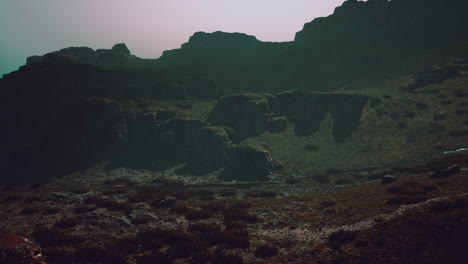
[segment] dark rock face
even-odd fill
[[[42,139],[34,144],[15,151],[7,165],[7,174],[16,181],[28,181],[27,177],[33,177],[36,181],[85,169],[102,160],[109,159],[112,153],[118,149],[119,144],[128,139],[129,131],[133,126],[135,116],[131,110],[114,101],[106,99],[91,99],[77,102],[66,107],[58,117],[53,121]]]
[[[210,126],[199,129],[194,142],[194,152],[193,159],[188,166],[190,172],[199,173],[209,172],[223,167],[227,164],[229,157],[231,145],[231,142],[228,135],[223,128]]]
[[[178,117],[170,121],[169,126],[174,133],[175,155],[178,160],[190,160],[190,158],[194,156],[194,146],[200,129],[204,127],[208,126],[208,124],[202,120],[182,117]]]
[[[266,147],[262,146],[243,145],[239,145],[232,148],[229,162],[220,178],[226,181],[238,180],[239,181],[260,181],[269,180],[268,175],[271,175],[273,164],[270,156],[269,151]]]
[[[246,93],[237,95],[226,96],[219,99],[216,105],[208,118],[208,121],[213,124],[219,126],[227,126],[234,129],[239,139],[254,136],[265,132],[268,128],[270,120],[270,110],[267,97],[263,95]]]
[[[217,98],[217,90],[216,81],[212,79],[209,78],[197,77],[186,78],[186,83],[187,91],[188,95],[198,98],[207,100],[208,99],[213,99]]]
[[[334,118],[333,129],[333,137],[336,142],[342,142],[347,139],[359,124],[363,109],[367,103],[368,97],[360,95],[338,94],[306,93],[297,92],[295,93],[283,93],[269,99],[272,110],[275,114],[283,114],[292,118],[295,125],[295,133],[299,136],[306,136],[315,133],[319,128],[327,113],[330,111]]]

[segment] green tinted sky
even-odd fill
[[[93,48],[109,48],[116,43],[125,42],[134,55],[146,58],[158,58],[164,50],[178,48],[196,31],[212,32],[219,30],[229,32],[241,32],[256,36],[262,41],[292,41],[296,32],[302,29],[303,24],[317,17],[330,15],[336,6],[341,5],[344,0],[236,0],[78,0],[0,0],[0,76],[16,69],[23,64],[28,56],[41,54],[72,46],[87,46]]]

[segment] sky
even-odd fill
[[[259,40],[279,42],[293,40],[296,32],[301,30],[304,24],[311,21],[315,18],[327,16],[333,13],[334,8],[342,4],[345,0],[195,0],[0,0],[0,75],[16,70],[20,66],[25,64],[26,58],[32,55],[40,55],[71,46],[86,46],[94,49],[103,48],[110,49],[115,43],[126,43],[132,54],[144,58],[158,58],[164,50],[179,48],[194,33],[199,31],[210,32],[218,31],[244,33],[256,36]]]

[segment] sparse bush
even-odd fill
[[[73,210],[74,212],[74,213],[78,214],[82,214],[92,212],[96,210],[96,207],[94,206],[84,205],[82,205],[77,207]]]
[[[211,202],[201,206],[202,210],[205,210],[210,211],[214,213],[219,212],[225,208],[226,207],[226,203],[224,201],[221,201],[217,202]]]
[[[226,221],[225,224],[225,228],[228,229],[243,229],[247,228],[247,224],[245,222],[239,221]]]
[[[393,205],[391,204],[399,205],[403,205],[414,204],[426,201],[428,199],[424,196],[410,195],[408,196],[400,196],[391,198],[386,201],[386,204]]]
[[[325,200],[321,202],[321,206],[326,207],[324,208],[330,207],[336,205],[336,201],[330,200]]]
[[[224,189],[219,191],[219,195],[223,197],[231,197],[236,195],[238,193],[234,190],[228,189]]]
[[[188,227],[188,231],[193,232],[220,232],[222,227],[216,224],[210,224],[198,223],[194,223],[196,224],[192,224]]]
[[[82,194],[90,192],[88,191],[90,190],[82,186],[79,187],[75,188],[71,190],[72,193],[77,194]]]
[[[307,151],[314,152],[318,150],[318,146],[314,145],[311,145],[309,144],[304,147]]]
[[[243,259],[242,258],[238,253],[225,251],[219,251],[215,253],[215,256],[213,260],[213,264],[241,264],[243,263]]]
[[[84,239],[83,237],[72,235],[65,234],[63,231],[55,229],[43,228],[45,229],[39,229],[34,231],[32,235],[37,243],[43,247],[49,247],[62,246],[73,245],[81,243]]]
[[[169,255],[162,252],[159,252],[149,255],[142,256],[137,259],[137,263],[140,264],[170,264],[172,260],[172,257]]]
[[[114,188],[110,188],[104,189],[101,193],[104,195],[109,196],[123,194],[128,192],[128,189],[124,187],[112,187]]]
[[[54,224],[54,227],[59,228],[70,228],[75,226],[81,223],[78,219],[74,218],[64,218],[58,221]]]
[[[326,175],[316,175],[312,177],[313,180],[319,183],[330,183],[331,181],[330,177]]]
[[[267,257],[271,257],[277,254],[278,253],[278,249],[276,246],[269,244],[265,244],[267,245],[262,245],[258,246],[255,252],[255,254],[257,257],[261,257],[263,258]]]
[[[271,198],[276,197],[277,193],[273,191],[264,191],[260,190],[262,191],[255,191],[246,193],[247,198],[248,197],[257,198]]]
[[[26,204],[27,203],[39,202],[43,200],[41,196],[30,196],[32,197],[28,197],[23,200]]]
[[[191,210],[187,212],[184,215],[187,220],[200,220],[207,219],[213,216],[213,212],[205,210]]]
[[[35,207],[27,207],[23,208],[20,212],[20,214],[25,215],[32,215],[37,213],[38,211],[39,210]]]
[[[348,178],[340,178],[335,180],[335,184],[347,184],[351,182],[352,182],[352,180]]]
[[[301,179],[289,177],[290,178],[285,179],[285,183],[288,184],[296,184],[302,181],[301,180]]]
[[[456,137],[455,138],[461,137],[468,136],[468,130],[451,130],[447,133],[452,137]]]
[[[55,264],[72,263],[75,259],[73,251],[72,251],[68,249],[59,247],[60,248],[51,247],[49,248],[44,248],[42,251],[43,255],[47,256],[48,259],[50,264]]]
[[[254,222],[258,220],[258,217],[249,213],[246,209],[240,208],[232,208],[232,207],[224,210],[222,213],[224,217],[225,221],[242,221],[250,223],[250,222]]]
[[[423,110],[427,110],[428,108],[428,104],[426,103],[416,103],[416,107],[417,109],[422,111]]]
[[[23,199],[23,197],[19,195],[10,195],[6,197],[2,200],[2,203],[13,203],[19,201]]]
[[[115,201],[117,200],[109,199],[105,199],[95,196],[94,196],[86,198],[83,202],[85,204],[94,204],[98,207],[103,208],[105,208],[111,211],[120,211],[125,213],[129,213],[132,211],[132,207],[127,203],[122,203]]]
[[[209,250],[203,250],[203,251],[192,254],[191,259],[197,263],[207,263],[211,262],[214,256],[212,252]]]
[[[165,209],[173,207],[175,205],[176,201],[174,198],[166,197],[161,197],[163,198],[158,198],[153,201],[152,204],[153,207],[159,209]]]
[[[103,183],[103,185],[120,186],[125,186],[129,187],[134,186],[138,183],[128,177],[116,177],[116,178],[105,180]]]
[[[333,248],[339,248],[344,244],[352,242],[356,237],[357,235],[355,231],[341,230],[337,230],[339,231],[334,232],[329,235],[328,242]]]
[[[60,208],[56,207],[48,207],[50,208],[46,208],[43,212],[44,215],[52,215],[56,214],[60,212]]]
[[[327,169],[326,173],[329,175],[337,175],[341,173],[342,172],[338,169],[334,168],[330,168],[328,169]]]
[[[82,246],[77,249],[75,254],[78,261],[83,262],[114,264],[125,264],[127,260],[121,256],[111,253],[107,250],[103,248],[99,247],[87,246]]]
[[[191,190],[182,190],[180,191],[174,192],[173,196],[178,200],[185,200],[192,197],[196,195],[196,192],[195,192]]]
[[[185,214],[192,210],[191,208],[185,205],[175,205],[175,206],[171,208],[171,211],[177,214]]]

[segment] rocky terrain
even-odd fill
[[[27,59],[26,65],[0,79],[0,119],[3,125],[0,131],[0,263],[224,263],[466,263],[468,248],[467,196],[468,192],[468,55],[465,0],[397,1],[377,0],[362,2],[348,0],[332,16],[308,22],[291,43],[266,43],[240,33],[196,33],[179,49],[165,52],[161,58],[152,60],[138,58],[122,43],[107,49],[72,47]]]

